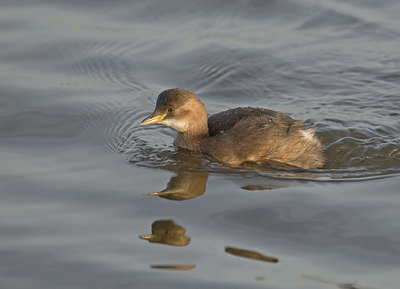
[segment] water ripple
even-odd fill
[[[62,83],[89,82],[84,88],[94,89],[83,95],[70,87],[66,90],[56,87],[59,94],[76,94],[67,107],[64,101],[52,103],[47,112],[38,108],[20,110],[11,98],[0,99],[2,105],[0,129],[2,138],[37,138],[71,140],[86,134],[105,154],[118,153],[127,160],[138,165],[163,168],[174,167],[196,168],[212,172],[225,168],[209,159],[187,154],[172,145],[175,133],[161,126],[141,127],[138,122],[152,111],[158,93],[164,89],[184,84],[202,97],[210,113],[216,112],[237,106],[260,106],[289,113],[295,118],[304,119],[308,125],[318,127],[317,132],[325,147],[328,161],[324,169],[313,173],[318,176],[339,179],[394,174],[400,171],[399,141],[400,129],[398,108],[400,107],[398,66],[400,62],[395,49],[390,45],[396,35],[385,22],[379,22],[379,17],[371,19],[353,7],[321,7],[316,4],[309,10],[307,5],[275,1],[262,3],[258,1],[234,1],[228,9],[213,13],[216,5],[227,6],[222,2],[209,2],[200,9],[195,3],[185,7],[187,12],[198,11],[199,15],[209,12],[218,17],[219,23],[196,18],[188,22],[188,30],[181,28],[168,32],[166,37],[162,37],[165,31],[149,23],[161,17],[167,21],[181,21],[192,17],[163,6],[156,12],[150,4],[137,4],[135,12],[127,11],[118,15],[132,20],[130,28],[119,22],[107,27],[107,31],[99,32],[103,25],[84,26],[93,33],[93,38],[58,39],[52,42],[41,37],[29,44],[29,54],[22,48],[6,50],[3,55],[8,67],[18,70],[20,78],[32,77],[31,68],[40,68],[42,73],[50,72],[52,79]],[[276,31],[286,32],[276,38],[272,30],[266,30],[265,16],[274,14],[278,9],[287,21],[289,16],[295,15],[290,28]],[[357,41],[369,37],[375,41],[386,40],[385,45],[363,46],[348,39],[348,35],[358,35]],[[251,39],[241,34],[234,38],[228,31],[233,27],[240,32],[245,20],[250,22],[248,29]],[[344,37],[341,46],[333,47],[332,37]],[[182,33],[195,34],[188,40],[176,36]],[[311,40],[305,41],[290,34],[294,31]],[[50,91],[44,91],[47,96],[43,103],[53,102]],[[17,69],[13,63],[22,63],[30,69]],[[311,38],[315,31],[317,35],[324,35],[324,41]],[[141,32],[141,27],[147,27],[152,33]],[[113,19],[115,13],[111,11],[105,15]],[[159,13],[165,9],[169,19]],[[228,37],[222,41],[218,38],[219,34]],[[137,13],[148,12],[139,19]],[[10,22],[13,29],[20,27]],[[200,24],[202,33],[196,33]],[[256,17],[248,19],[248,13]],[[32,82],[41,83],[34,77]],[[148,36],[154,32],[157,37]],[[10,72],[6,68],[2,74]]]
[[[396,136],[384,134],[393,130],[392,126],[382,126],[375,129],[368,127],[362,128],[354,127],[335,129],[330,125],[319,130],[318,135],[325,147],[327,159],[327,163],[323,170],[312,170],[313,177],[326,177],[334,179],[367,178],[374,176],[396,174],[400,172],[400,141]],[[156,168],[187,168],[209,172],[234,172],[234,169],[226,168],[216,163],[211,159],[199,156],[176,148],[172,145],[175,134],[172,130],[158,125],[146,127],[141,127],[138,122],[147,115],[146,111],[129,112],[129,109],[114,110],[113,121],[108,123],[114,127],[105,128],[103,138],[108,140],[101,145],[108,152],[118,151],[126,159],[141,166]],[[339,120],[331,119],[332,123],[336,121],[344,125],[348,123]],[[278,171],[276,176],[282,176],[282,172]],[[293,177],[292,173],[287,175]],[[107,121],[103,125],[107,125]]]

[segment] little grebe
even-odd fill
[[[203,153],[211,156],[222,163],[237,167],[248,162],[253,162],[261,164],[278,163],[300,168],[308,169],[319,168],[325,163],[321,144],[315,136],[313,129],[305,130],[302,121],[294,120],[286,114],[266,109],[249,107],[232,109],[215,114],[207,120],[207,113],[204,105],[193,92],[183,89],[173,88],[162,92],[157,99],[156,107],[153,113],[142,121],[141,125],[160,123],[170,127],[179,132],[173,144],[182,148]]]

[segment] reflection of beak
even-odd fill
[[[155,112],[153,113],[142,121],[141,124],[142,125],[146,125],[155,123],[159,123],[160,122],[166,117],[167,113],[159,114],[159,112]]]

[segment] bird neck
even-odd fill
[[[201,152],[205,142],[209,136],[209,131],[207,117],[207,112],[202,102],[200,102],[197,98],[192,102],[186,103],[191,107],[187,108],[187,112],[184,116],[185,125],[183,130],[179,131],[174,143],[176,146],[195,151]]]
[[[206,126],[205,129],[200,130],[192,131],[179,132],[174,142],[174,145],[183,148],[195,151],[197,151],[201,152],[204,145],[204,144],[209,136],[208,130],[208,126]]]

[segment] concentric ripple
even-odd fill
[[[139,122],[150,112],[141,111],[135,113],[126,108],[113,111],[114,115],[104,123],[103,141],[102,146],[107,153],[117,152],[132,163],[142,166],[167,169],[173,168],[178,170],[183,168],[213,172],[233,172],[237,169],[226,168],[207,157],[198,155],[184,150],[179,150],[172,145],[176,133],[170,129],[160,125],[146,126],[140,126]],[[350,129],[336,129],[332,127],[325,127],[316,133],[324,144],[327,161],[326,165],[323,169],[310,171],[312,178],[319,177],[333,179],[368,178],[375,176],[382,176],[400,173],[400,140],[395,137],[381,134],[375,131]],[[287,177],[300,176],[297,170],[292,173],[288,172]],[[282,177],[282,170],[268,175]],[[301,169],[301,176],[306,176]]]
[[[155,168],[193,169],[209,172],[233,173],[240,170],[225,167],[209,158],[181,150],[173,146],[175,132],[160,125],[142,127],[139,122],[153,110],[157,94],[167,88],[180,87],[194,90],[201,98],[211,114],[239,106],[257,106],[285,112],[297,119],[304,119],[309,127],[317,127],[317,134],[325,147],[327,162],[323,169],[311,172],[313,179],[359,179],[400,173],[399,75],[398,70],[399,60],[394,40],[397,34],[389,25],[369,20],[368,16],[346,4],[331,9],[320,7],[318,3],[311,4],[312,10],[304,9],[301,15],[293,18],[290,26],[283,25],[279,33],[269,27],[265,15],[271,15],[273,9],[264,13],[259,9],[267,7],[279,10],[278,2],[263,4],[252,0],[249,7],[242,6],[242,1],[232,4],[229,17],[219,16],[221,21],[195,20],[187,24],[192,30],[169,31],[168,37],[162,37],[165,31],[156,25],[148,26],[147,22],[127,27],[116,25],[108,29],[117,29],[107,39],[103,37],[101,24],[83,27],[90,30],[92,38],[85,38],[81,31],[75,27],[76,37],[49,42],[44,35],[31,43],[27,55],[23,49],[8,50],[5,56],[7,66],[2,75],[15,70],[18,79],[31,79],[26,92],[35,87],[38,100],[49,106],[45,109],[34,107],[20,110],[12,97],[2,99],[1,121],[2,138],[20,138],[33,137],[66,141],[84,137],[107,154],[118,154],[133,164]],[[13,66],[22,61],[32,70],[38,69],[52,80],[50,84],[42,85],[34,72]],[[293,4],[292,9],[281,11],[287,18],[298,13],[297,6]],[[141,27],[146,27],[158,37],[142,37]],[[152,10],[145,4],[143,9],[150,13],[145,18],[154,21],[159,15],[151,15]],[[173,38],[183,32],[195,36],[187,40]],[[247,19],[246,9],[253,10],[255,18]],[[380,45],[371,45],[372,39],[383,41]],[[362,35],[355,41],[345,35]],[[282,176],[282,172],[267,172],[273,176]],[[202,33],[195,34],[197,27],[202,27]],[[343,42],[336,46],[338,37],[342,37]],[[59,100],[52,97],[53,92],[59,95]],[[49,85],[56,91],[45,91]]]

